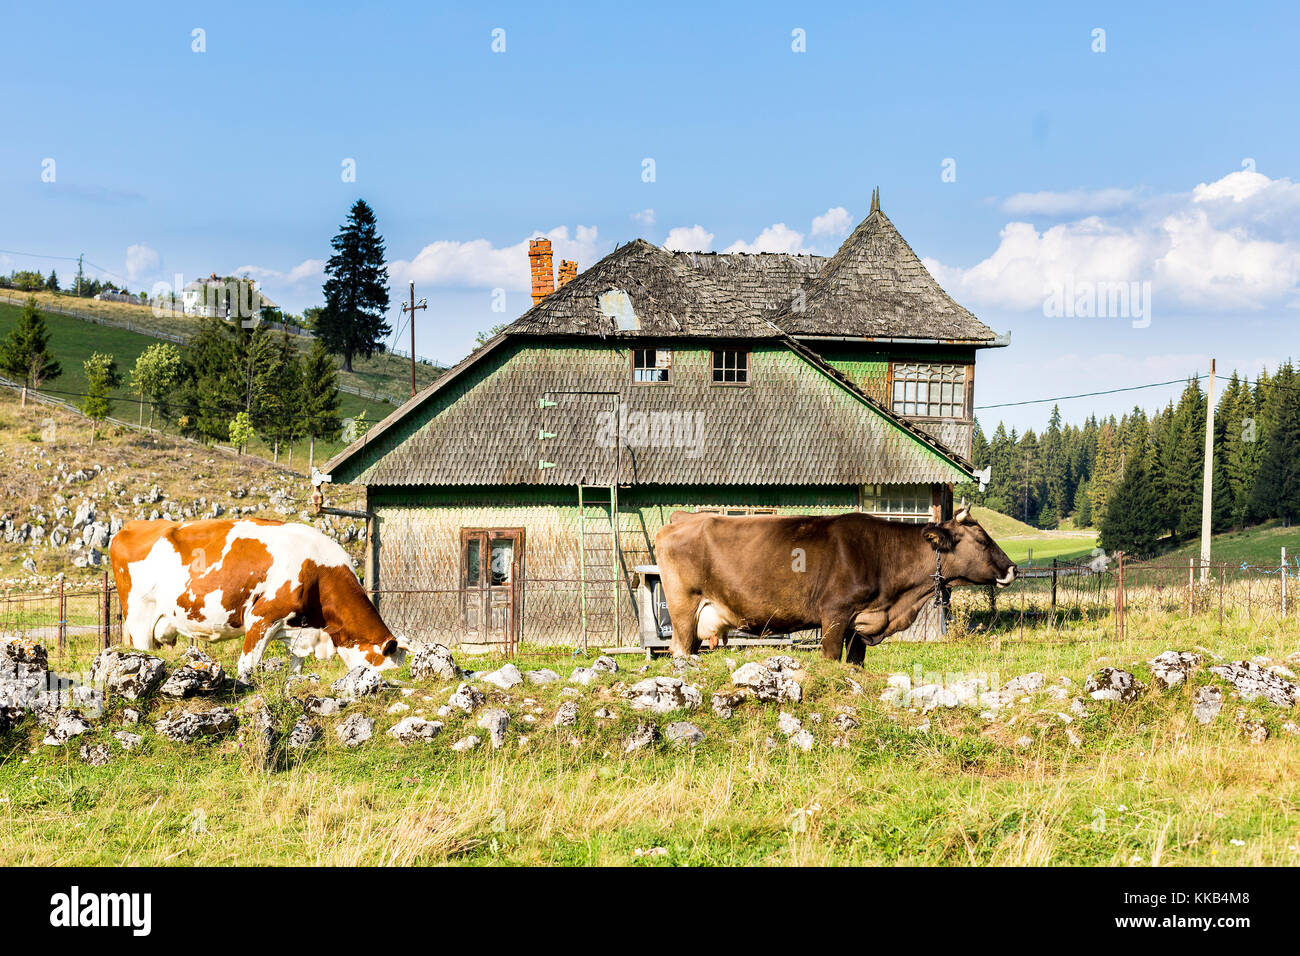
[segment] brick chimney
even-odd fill
[[[551,241],[543,238],[529,241],[532,299],[535,306],[554,291],[553,260]]]
[[[558,273],[558,277],[557,288],[562,287],[577,276],[577,262],[569,260],[561,260]]]

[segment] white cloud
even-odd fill
[[[154,272],[160,267],[161,257],[157,251],[143,244],[132,244],[126,251],[125,267],[129,280],[135,281]]]
[[[1013,194],[1003,202],[1004,211],[1014,215],[1033,215],[1037,214],[1049,216],[1082,215],[1113,210],[1131,204],[1137,197],[1136,189],[1107,188],[1096,190],[1046,191]]]
[[[654,226],[656,221],[656,216],[654,208],[646,208],[631,215],[632,219],[644,228],[648,229]]]
[[[663,243],[663,248],[673,251],[711,251],[714,235],[699,224],[688,227],[675,227],[671,229]]]
[[[323,277],[325,261],[321,259],[307,259],[302,262],[287,272],[254,265],[244,265],[233,271],[235,275],[245,275],[263,282],[269,280],[282,283],[295,284],[308,280]]]
[[[834,237],[846,235],[852,226],[853,221],[848,211],[842,207],[832,207],[825,213],[812,219],[811,235],[815,237],[824,235]]]
[[[560,226],[547,232],[534,232],[516,244],[498,247],[486,239],[466,240],[437,240],[425,246],[410,260],[394,260],[387,263],[392,284],[410,282],[437,287],[528,289],[531,285],[528,255],[529,239],[543,237],[551,239],[555,268],[561,259],[577,260],[579,271],[585,270],[608,251],[608,243],[599,240],[596,226],[577,226],[572,238],[567,227]]]
[[[739,240],[727,247],[723,252],[730,253],[754,253],[765,252],[794,254],[810,252],[803,245],[803,234],[790,228],[783,223],[777,223],[764,229],[752,243]]]
[[[1085,282],[1151,282],[1156,301],[1210,310],[1295,307],[1300,301],[1300,188],[1286,179],[1273,180],[1252,171],[1240,171],[1186,193],[1161,197],[1121,221],[1093,215],[1038,231],[1030,222],[1011,221],[1001,230],[999,245],[987,258],[966,270],[927,259],[924,264],[945,288],[966,305],[1031,311],[1041,309],[1047,289]]]
[[[1244,201],[1268,188],[1274,181],[1260,173],[1249,170],[1241,170],[1227,175],[1213,183],[1200,183],[1193,190],[1193,202],[1203,202],[1226,198],[1236,202]],[[1290,185],[1288,181],[1282,180],[1278,182]]]

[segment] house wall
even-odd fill
[[[972,348],[945,346],[919,347],[885,351],[871,344],[836,344],[814,341],[809,344],[818,351],[827,362],[845,374],[857,387],[888,408],[892,408],[892,388],[891,368],[894,363],[963,364],[967,366],[967,391],[969,404],[973,396],[976,350]],[[973,415],[967,419],[909,419],[919,427],[951,449],[969,459],[973,432]]]
[[[377,526],[370,545],[376,549],[375,600],[389,627],[402,636],[454,645],[462,644],[460,574],[462,529],[524,529],[522,572],[526,583],[519,615],[518,641],[527,645],[575,645],[582,637],[582,600],[580,586],[581,527],[597,532],[611,530],[608,489],[586,488],[584,511],[578,509],[578,489],[513,487],[369,489]],[[857,486],[771,487],[644,486],[619,491],[618,532],[622,556],[616,637],[600,637],[601,644],[632,645],[639,641],[634,602],[635,566],[654,563],[653,538],[676,510],[701,508],[772,509],[784,514],[835,514],[859,510],[860,490]]]

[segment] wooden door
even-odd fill
[[[524,533],[522,529],[468,529],[461,532],[461,614],[464,639],[467,643],[501,643],[508,654],[512,653],[518,638],[519,576],[522,565]]]

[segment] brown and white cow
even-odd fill
[[[714,648],[734,628],[756,633],[788,633],[821,627],[823,656],[838,661],[848,640],[847,662],[862,664],[866,648],[909,626],[934,594],[937,562],[946,584],[1009,585],[1017,568],[964,507],[955,518],[943,523],[907,524],[855,513],[832,516],[724,516],[678,512],[655,536],[655,551],[673,630],[672,650],[676,657],[694,653],[704,639]]]
[[[244,679],[256,668],[270,640],[289,642],[295,669],[309,652],[323,658],[337,652],[350,669],[361,664],[379,670],[401,665],[407,643],[390,632],[354,574],[347,553],[334,541],[310,526],[253,518],[177,522],[165,520],[132,521],[123,526],[110,542],[109,555],[118,590],[128,641],[140,651],[175,643],[178,635],[215,641],[244,637],[237,673]]]

